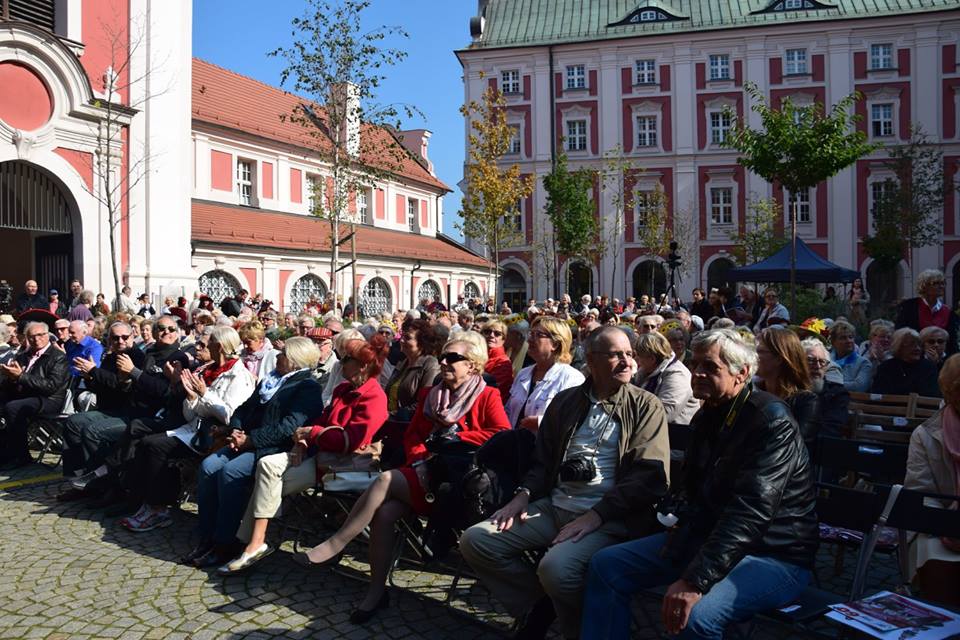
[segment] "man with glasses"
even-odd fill
[[[831,361],[829,352],[823,342],[817,338],[809,337],[802,340],[811,381],[811,391],[819,396],[817,407],[820,425],[819,434],[834,437],[840,437],[844,426],[848,420],[849,393],[844,384],[843,370],[839,366]],[[812,457],[816,457],[815,452],[811,452]]]
[[[952,312],[943,301],[945,293],[945,276],[940,270],[929,269],[921,272],[917,278],[917,297],[904,300],[899,304],[895,328],[909,327],[919,332],[928,327],[939,327],[948,333],[944,352],[948,356],[958,352],[958,333],[960,333],[960,316]]]
[[[936,326],[929,326],[920,331],[920,338],[925,358],[936,364],[938,371],[942,368],[946,358],[946,349],[949,336],[948,331]]]
[[[656,314],[654,315],[646,315],[638,316],[635,321],[635,327],[638,334],[645,334],[654,332],[659,330],[660,326],[664,323],[664,318],[660,315]]]
[[[586,345],[590,376],[582,385],[559,392],[547,408],[539,427],[533,465],[512,500],[489,519],[468,529],[461,538],[460,552],[492,592],[522,624],[518,637],[543,638],[554,617],[559,617],[561,632],[566,639],[580,636],[581,603],[586,571],[592,554],[604,547],[654,532],[654,505],[666,494],[669,472],[669,442],[664,408],[656,397],[630,384],[633,358],[628,334],[613,325],[596,328]],[[525,559],[526,552],[548,549],[536,568]]]
[[[332,370],[338,359],[333,347],[333,343],[334,333],[329,328],[323,327],[317,327],[307,330],[307,336],[316,343],[320,352],[320,357],[317,365],[312,374],[314,378],[324,389],[328,381]]]
[[[63,409],[70,377],[65,356],[59,349],[51,348],[49,326],[40,322],[28,322],[22,331],[28,348],[18,354],[11,363],[0,365],[0,404],[0,416],[6,420],[6,428],[3,432],[3,443],[0,455],[4,470],[11,470],[31,463],[27,442],[27,428],[31,420],[37,415],[56,415]]]
[[[70,321],[64,318],[56,320],[54,327],[54,335],[56,339],[52,344],[57,347],[62,351],[64,351],[66,345],[70,338],[69,330],[70,328]]]

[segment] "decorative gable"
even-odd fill
[[[689,20],[689,16],[684,16],[678,15],[660,6],[653,2],[649,2],[636,9],[619,21],[605,25],[609,27],[622,26],[649,23]]]
[[[816,10],[823,9],[835,9],[836,5],[829,5],[817,0],[774,0],[764,8],[750,13],[754,14],[775,13],[779,12],[798,11]]]

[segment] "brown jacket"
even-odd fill
[[[440,373],[440,368],[436,357],[429,355],[424,355],[419,357],[413,365],[409,365],[406,359],[402,360],[393,373],[386,387],[387,395],[389,400],[391,387],[399,381],[399,387],[397,391],[397,408],[416,407],[419,390],[433,385],[436,378]]]
[[[667,422],[662,404],[655,396],[633,385],[627,384],[602,403],[604,410],[620,422],[619,460],[615,474],[615,485],[593,508],[604,521],[620,520],[625,522],[632,536],[649,534],[654,521],[653,507],[668,491],[670,453]],[[593,381],[588,377],[582,385],[562,391],[551,401],[542,419],[537,436],[533,466],[521,485],[531,491],[531,501],[548,496],[557,483],[559,470],[567,445],[574,431],[585,419],[591,406],[589,395]]]

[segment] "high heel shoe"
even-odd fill
[[[301,566],[313,569],[318,569],[326,567],[331,567],[339,564],[344,554],[344,550],[340,552],[328,559],[320,562],[315,562],[310,559],[307,552],[300,551],[293,554],[292,559]]]
[[[389,607],[389,592],[385,590],[383,594],[373,610],[366,610],[358,608],[353,611],[350,615],[349,620],[353,625],[363,625],[373,618],[378,611]]]

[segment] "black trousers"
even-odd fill
[[[56,416],[62,409],[63,402],[54,402],[47,398],[36,397],[14,398],[4,402],[4,398],[0,397],[3,404],[0,413],[6,421],[6,428],[3,435],[2,457],[9,459],[19,459],[29,457],[27,438],[28,427],[33,418],[41,415]]]
[[[164,433],[157,433],[141,438],[136,448],[135,456],[129,466],[129,471],[126,475],[128,489],[146,503],[152,505],[168,505],[176,502],[180,491],[180,480],[178,471],[170,466],[171,461],[201,457],[179,439],[168,436]]]

